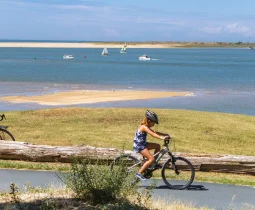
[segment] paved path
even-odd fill
[[[154,197],[164,199],[171,202],[179,200],[183,203],[188,203],[198,207],[205,206],[215,209],[233,209],[251,209],[252,205],[255,210],[255,188],[239,186],[218,184],[195,182],[192,185],[189,190],[169,190],[164,184],[161,180],[157,183],[157,187],[154,191]],[[11,182],[13,182],[18,185],[21,189],[26,182],[29,182],[32,187],[40,186],[41,187],[46,187],[50,185],[57,187],[64,186],[54,172],[44,171],[36,171],[14,170],[6,170],[2,169],[0,172],[0,191],[5,190],[9,191],[9,186]],[[144,182],[142,188],[145,188],[149,186],[151,182],[149,179],[148,181]]]

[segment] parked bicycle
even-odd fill
[[[15,141],[15,139],[11,133],[7,130],[8,126],[0,126],[0,140],[10,140]],[[6,118],[4,114],[2,115],[0,115],[0,120],[1,122],[4,118],[6,121]]]
[[[151,178],[154,171],[161,169],[161,175],[164,182],[168,188],[173,189],[179,190],[187,188],[191,185],[194,179],[195,175],[195,170],[193,166],[190,161],[183,157],[174,156],[169,149],[168,145],[170,142],[170,140],[164,140],[163,149],[154,155],[158,157],[153,165],[147,169],[143,175],[147,179]],[[110,166],[111,170],[119,165],[126,167],[127,172],[134,176],[137,182],[138,177],[137,179],[135,175],[139,169],[146,161],[146,159],[139,160],[135,157],[131,155],[123,154],[118,157],[112,162]],[[160,160],[165,154],[169,156],[166,161],[162,166],[158,164]]]

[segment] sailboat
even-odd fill
[[[124,46],[120,51],[120,53],[126,53],[126,42]]]
[[[107,48],[104,48],[102,52],[102,56],[108,56],[108,52]]]

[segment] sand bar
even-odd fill
[[[122,48],[124,45],[124,43],[112,43],[104,42],[106,43],[100,42],[92,42],[90,43],[86,42],[68,43],[62,42],[64,43],[44,42],[0,42],[0,47],[11,47],[32,48],[102,48],[106,47],[111,48]],[[182,46],[181,44],[175,43],[131,43],[126,46],[129,48],[174,48]]]
[[[73,91],[65,92],[60,92],[52,94],[45,95],[31,96],[7,96],[0,98],[1,100],[13,103],[36,103],[42,105],[68,105],[85,104],[103,102],[119,101],[132,100],[141,100],[157,98],[173,97],[180,96],[187,96],[193,93],[188,92],[171,92],[149,91],[134,91],[116,90],[106,91],[84,90],[77,90]]]

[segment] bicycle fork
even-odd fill
[[[171,161],[172,169],[175,171],[176,175],[179,175],[180,173],[176,167],[175,163],[176,161],[174,157],[173,156],[169,156],[171,157]]]

